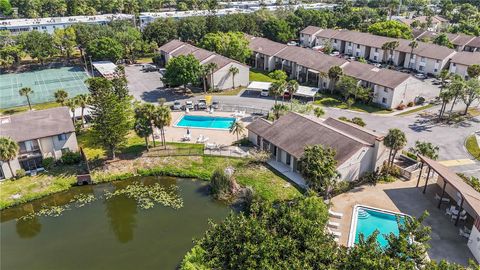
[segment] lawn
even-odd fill
[[[478,160],[480,160],[480,148],[478,145],[478,143],[475,135],[472,135],[466,138],[465,146],[467,150],[472,156]]]
[[[13,108],[0,109],[0,114],[9,115],[22,112],[25,112],[29,110],[29,106],[27,104],[26,106],[12,107]],[[50,108],[59,107],[60,105],[59,103],[55,102],[47,102],[45,103],[33,104],[32,107],[32,109],[37,110],[41,110]]]
[[[327,107],[331,107],[343,109],[347,109],[355,111],[370,113],[383,114],[391,113],[391,111],[378,107],[362,103],[357,102],[348,109],[348,106],[339,96],[327,94],[321,94],[321,97],[316,99],[313,104],[315,104]]]
[[[249,80],[252,81],[269,82],[273,82],[273,78],[272,80],[268,75],[268,73],[264,71],[254,70],[251,69],[249,75]]]

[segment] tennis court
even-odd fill
[[[89,92],[84,82],[89,77],[82,67],[57,67],[24,72],[19,73],[5,74],[0,75],[0,109],[9,108],[28,104],[26,97],[19,96],[19,90],[24,87],[30,87],[33,91],[30,97],[32,104],[54,101],[54,92],[59,89],[63,89],[68,92],[70,97]]]

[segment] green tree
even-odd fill
[[[149,117],[148,119],[143,113],[137,113],[137,110],[135,110],[135,115],[134,130],[137,135],[145,139],[145,143],[147,151],[149,151],[149,148],[148,137],[152,135],[153,133],[151,122]]]
[[[9,0],[0,0],[0,13],[6,16],[10,16],[13,12],[13,10]]]
[[[388,134],[385,136],[383,144],[390,149],[388,160],[388,165],[392,166],[395,159],[396,153],[400,150],[406,145],[407,141],[406,137],[404,131],[403,133],[400,129],[394,128],[388,130]]]
[[[338,66],[332,66],[328,71],[328,76],[330,84],[329,88],[331,89],[331,93],[333,94],[333,91],[337,82],[341,77],[343,74],[343,70]]]
[[[28,87],[24,87],[19,90],[19,95],[21,96],[25,96],[27,99],[28,105],[30,110],[32,110],[31,102],[30,99],[30,95],[34,93],[32,89]]]
[[[236,67],[232,65],[231,67],[230,65],[229,72],[232,76],[232,89],[235,89],[235,76],[239,73],[239,69]]]
[[[306,146],[303,154],[299,161],[300,169],[302,176],[304,176],[308,183],[309,187],[318,192],[323,192],[325,199],[329,198],[330,193],[336,184],[336,182],[340,175],[337,170],[337,162],[335,159],[336,151],[331,148],[325,148],[321,145],[315,145],[311,146]]]
[[[88,54],[95,60],[107,60],[111,61],[115,63],[123,57],[124,51],[122,45],[116,40],[112,38],[106,37],[95,39],[89,42],[86,49]]]
[[[61,28],[55,29],[53,36],[53,42],[57,50],[60,51],[63,56],[69,61],[74,50],[77,45],[76,40],[76,36],[75,29],[72,27],[68,27],[63,29]]]
[[[450,48],[454,48],[454,47],[453,43],[449,40],[448,36],[444,33],[442,33],[437,36],[437,37],[434,38],[433,43],[438,45],[443,46]]]
[[[278,97],[284,94],[286,90],[287,84],[284,80],[280,80],[272,82],[269,88],[269,95],[274,96],[275,101],[275,105],[277,105],[277,101]]]
[[[119,95],[122,90],[116,88],[113,82],[103,78],[91,78],[86,81],[92,98],[91,104],[92,128],[94,137],[108,152],[110,158],[116,159],[116,152],[120,146],[126,142],[128,134],[132,127],[132,107],[129,96]]]
[[[164,105],[161,105],[156,108],[153,121],[155,126],[159,128],[163,147],[166,149],[165,131],[165,127],[170,125],[172,120],[172,118],[170,108]]]
[[[38,59],[43,66],[45,59],[52,56],[56,54],[57,51],[54,45],[53,39],[51,35],[45,32],[34,31],[30,31],[25,33],[20,34],[17,38],[18,43],[22,46],[23,50],[33,58]]]
[[[462,101],[464,102],[466,106],[464,112],[465,116],[467,113],[469,108],[473,102],[480,99],[480,79],[476,78],[467,81],[465,85],[465,90],[462,96],[461,97]]]
[[[457,100],[463,96],[464,96],[465,90],[465,82],[462,78],[458,76],[454,78],[452,82],[448,85],[447,90],[452,98],[452,104],[450,110],[450,114],[451,114],[455,105]]]
[[[214,91],[215,91],[214,73],[218,67],[216,63],[212,62],[206,64],[206,68],[209,72],[210,78],[211,90]]]
[[[150,129],[151,130],[153,135],[154,127],[154,121],[153,123],[156,113],[156,108],[154,104],[148,103],[143,103],[141,104],[136,106],[135,110],[135,114],[136,118],[148,119],[148,121],[146,120],[144,121],[149,123]],[[156,147],[156,145],[155,136],[152,136],[153,146]],[[140,120],[142,125],[145,124],[143,120]],[[159,105],[163,106],[163,103]]]
[[[388,37],[397,38],[412,39],[413,35],[412,31],[408,25],[402,23],[397,21],[390,20],[388,21],[376,22],[368,27],[368,32],[377,35]]]
[[[152,41],[156,42],[159,47],[171,40],[177,38],[177,29],[176,22],[172,19],[158,19],[150,23],[144,28],[143,33],[144,39],[149,42]]]
[[[314,115],[319,118],[323,116],[324,114],[325,116],[325,110],[324,112],[323,108],[319,107],[315,107],[314,111]]]
[[[85,122],[84,111],[86,107],[90,104],[91,100],[91,96],[87,94],[81,94],[77,96],[76,95],[77,104],[81,109],[81,120],[82,128],[85,128]]]
[[[168,62],[166,65],[166,70],[164,75],[162,79],[163,82],[171,86],[179,86],[183,85],[183,86],[186,91],[186,85],[190,83],[195,83],[201,74],[201,67],[199,62],[194,56],[190,54],[191,55],[181,55],[170,60]]]
[[[439,113],[439,121],[443,117],[448,103],[450,102],[453,97],[452,94],[452,92],[448,90],[442,90],[439,95],[440,98],[442,102],[441,107]]]
[[[18,143],[10,138],[6,137],[0,137],[0,160],[7,163],[9,167],[10,172],[13,178],[15,176],[10,163],[11,160],[15,159],[18,154],[19,150],[19,146]]]
[[[245,128],[243,124],[239,121],[234,121],[230,127],[229,131],[231,132],[229,133],[235,134],[237,138],[237,141],[239,141],[239,136],[243,134],[245,132]]]
[[[65,104],[65,102],[68,98],[68,92],[67,92],[63,89],[58,89],[58,90],[54,92],[54,97],[56,102],[61,104],[61,106],[64,106]]]
[[[477,80],[480,76],[480,64],[473,64],[467,68],[467,73],[470,79],[471,78],[477,78]]]
[[[203,48],[212,51],[216,52],[222,55],[236,60],[243,63],[251,56],[252,52],[249,46],[249,42],[246,38],[244,34],[240,32],[229,32],[225,33],[219,32],[214,33],[209,33],[204,36],[201,41],[199,45]]]
[[[410,148],[410,151],[413,153],[422,155],[434,160],[437,160],[438,158],[439,147],[434,145],[429,142],[417,141],[415,142],[415,146],[414,148]]]
[[[274,70],[267,75],[274,80],[281,81],[286,81],[288,77],[284,70]]]
[[[75,126],[76,117],[75,112],[75,111],[78,106],[78,100],[75,96],[74,98],[67,99],[65,102],[65,106],[67,106],[70,110],[72,113],[72,121]]]
[[[125,58],[129,60],[131,63],[134,63],[140,52],[141,53],[145,44],[143,43],[141,32],[135,28],[130,26],[120,31],[115,33],[115,39],[123,46],[123,50]]]
[[[341,77],[337,84],[336,85],[337,90],[339,91],[344,98],[346,102],[350,96],[356,93],[356,89],[358,88],[358,81],[355,79],[349,76],[341,76]]]
[[[295,38],[295,34],[293,30],[290,26],[285,20],[276,18],[271,18],[269,19],[263,23],[262,29],[263,35],[267,38],[278,42],[285,43]]]
[[[206,34],[207,36],[206,19],[203,17],[188,17],[179,21],[177,30],[178,32],[178,37],[183,41],[188,42],[192,42],[196,43],[200,41]]]
[[[299,83],[295,80],[290,80],[287,82],[286,89],[290,96],[290,100],[292,101],[293,99],[293,95],[298,91],[299,87]],[[293,104],[291,101],[291,111],[293,108]]]
[[[418,42],[415,40],[414,40],[407,45],[411,48],[410,55],[410,59],[409,61],[411,62],[412,57],[413,59],[413,54],[414,50],[418,47]],[[411,63],[410,64],[409,62],[409,67],[412,68],[414,68]]]
[[[394,59],[393,61],[394,56],[393,54],[395,49],[399,46],[399,41],[390,41],[392,42],[387,42],[383,44],[381,48],[385,51],[389,51],[389,55],[387,59],[387,63],[389,63],[393,65]]]

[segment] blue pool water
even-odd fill
[[[377,237],[377,240],[382,247],[386,247],[388,243],[384,236],[393,233],[398,236],[399,232],[399,228],[395,214],[388,213],[362,207],[359,207],[357,213],[357,220],[355,238],[355,243],[358,243],[360,234],[363,234],[366,239],[370,235],[376,230],[380,231]],[[405,216],[400,216],[400,222],[403,223]]]
[[[235,118],[225,117],[198,116],[190,115],[184,115],[177,124],[178,127],[204,128],[221,129],[229,129],[236,119]]]

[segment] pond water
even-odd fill
[[[67,192],[55,194],[27,204],[1,211],[0,238],[1,248],[0,269],[5,270],[13,269],[17,270],[28,269],[44,270],[67,269],[117,269],[175,269],[185,254],[193,245],[192,239],[199,239],[208,228],[208,220],[219,221],[226,217],[231,210],[228,206],[215,201],[209,196],[207,184],[201,181],[162,177],[146,177],[99,185],[76,187]],[[158,183],[165,187],[178,186],[178,194],[183,200],[183,207],[177,210],[158,204],[150,209],[143,209],[137,206],[136,201],[123,195],[105,199],[105,190],[112,192],[139,181],[146,185]],[[17,218],[36,210],[41,209],[43,205],[65,205],[77,194],[93,194],[98,199],[82,207],[72,207],[57,217],[41,216],[23,220]]]

